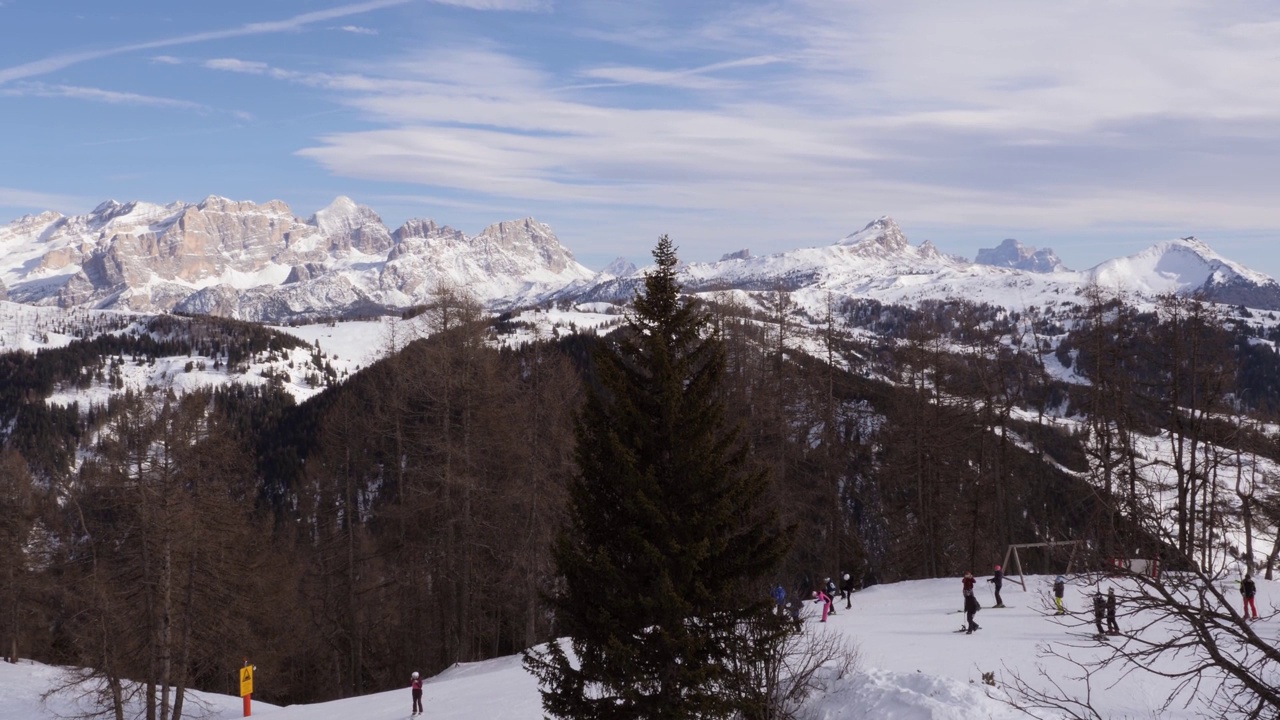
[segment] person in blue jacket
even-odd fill
[[[786,592],[782,585],[778,583],[772,591],[772,596],[776,604],[776,612],[780,615],[784,613],[786,604]]]

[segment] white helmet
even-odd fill
[[[850,577],[848,573],[846,573],[843,575],[843,579],[845,580],[849,580]]]
[[[415,680],[419,678],[419,673],[415,671],[415,672],[412,673],[412,679],[416,679]]]

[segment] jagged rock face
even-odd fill
[[[486,228],[471,241],[473,245],[485,259],[485,270],[496,274],[513,272],[522,264],[534,264],[542,266],[554,273],[559,273],[569,268],[575,261],[571,253],[561,245],[549,226],[529,218],[518,221],[501,222]]]
[[[1025,246],[1015,239],[1006,239],[996,248],[988,248],[980,249],[974,261],[977,264],[999,267],[1005,267],[1040,273],[1056,272],[1067,269],[1050,248],[1041,249]]]
[[[388,256],[388,261],[415,251],[424,251],[433,246],[451,247],[464,244],[467,240],[464,233],[448,226],[439,226],[431,219],[414,219],[408,221],[394,232],[393,238],[397,244]]]
[[[0,281],[0,301],[8,300],[8,292],[6,287],[3,281]]]
[[[735,252],[725,254],[721,256],[720,261],[736,260],[741,259],[748,259],[752,256],[749,249],[743,249]]]

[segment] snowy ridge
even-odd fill
[[[786,291],[812,314],[824,307],[829,298],[862,298],[900,304],[956,298],[1018,310],[1075,301],[1093,283],[1123,292],[1137,302],[1153,300],[1158,293],[1204,293],[1209,299],[1266,310],[1280,309],[1280,286],[1273,279],[1224,258],[1195,238],[1162,242],[1132,256],[1107,261],[1091,269],[1077,272],[1065,269],[1050,250],[1034,251],[1011,240],[978,263],[941,252],[929,241],[914,247],[891,218],[880,218],[830,246],[800,249],[771,255],[728,258],[712,263],[689,263],[680,267],[680,278],[689,293],[714,293],[732,289],[759,292]],[[627,277],[602,276],[597,284],[570,286],[556,295],[571,299],[621,302],[630,298],[642,281],[642,271]]]

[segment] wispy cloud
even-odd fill
[[[176,57],[165,55],[158,55],[151,58],[153,63],[169,65],[180,65],[184,62]]]
[[[378,30],[371,28],[354,25],[344,25],[336,28],[344,32],[361,35],[375,36],[379,34]]]
[[[612,66],[587,69],[580,74],[585,77],[608,81],[602,84],[570,86],[579,89],[598,87],[619,87],[629,85],[646,85],[703,90],[732,88],[750,80],[727,80],[713,76],[722,71],[758,67],[786,62],[785,58],[775,55],[763,55],[679,70],[666,70],[629,66]]]
[[[249,61],[232,58],[217,58],[204,61],[203,66],[210,69],[258,75],[263,74],[270,68],[266,63],[255,61]]]
[[[0,207],[13,208],[25,208],[60,209],[64,211],[70,208],[76,208],[87,204],[81,199],[65,195],[0,186]]]
[[[130,105],[207,112],[213,110],[209,106],[191,101],[109,90],[97,88],[35,82],[26,82],[0,89],[0,95],[15,97],[26,96],[30,97],[67,98],[93,101],[111,104]]]
[[[363,2],[300,14],[282,20],[248,23],[232,28],[195,33],[151,41],[123,45],[108,49],[61,54],[18,65],[0,69],[0,84],[53,72],[76,64],[101,58],[133,52],[256,35],[297,31],[311,25],[407,4],[415,0],[369,0]],[[484,11],[535,11],[548,9],[548,0],[428,0],[433,3]]]

